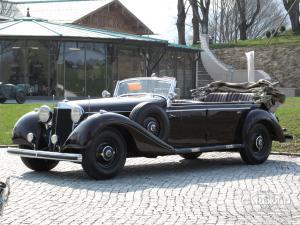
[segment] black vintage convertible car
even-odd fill
[[[127,157],[154,157],[178,154],[186,159],[197,159],[203,152],[218,151],[239,151],[242,158],[247,164],[260,164],[267,160],[271,150],[272,140],[283,142],[287,139],[274,113],[269,112],[263,105],[252,100],[253,95],[245,93],[210,93],[202,101],[177,99],[175,94],[176,80],[172,78],[143,77],[123,80],[117,83],[113,97],[106,91],[102,92],[105,98],[73,101],[60,101],[53,110],[48,106],[42,106],[37,110],[26,114],[17,121],[13,130],[13,143],[18,144],[19,148],[8,149],[9,153],[19,155],[26,166],[35,171],[47,171],[52,169],[61,161],[69,161],[81,164],[85,172],[90,176],[96,179],[105,179],[114,177],[124,166]]]

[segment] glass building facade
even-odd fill
[[[181,89],[181,98],[190,98],[190,89],[195,88],[196,70],[196,51],[192,51],[180,48],[152,46],[152,47],[124,43],[120,44],[116,43],[109,43],[78,41],[34,39],[0,39],[0,82],[15,84],[25,84],[29,87],[28,96],[50,96],[54,95],[61,98],[68,97],[99,97],[101,92],[106,89],[112,92],[117,81],[125,78],[143,76],[150,76],[153,72],[158,76],[171,76],[177,78],[177,86]]]

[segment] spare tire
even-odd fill
[[[26,95],[24,91],[17,91],[16,94],[16,102],[19,104],[23,104],[24,103],[26,99]]]
[[[169,135],[170,125],[169,119],[164,109],[161,107],[155,104],[147,102],[143,102],[145,103],[141,103],[134,107],[129,116],[130,119],[138,123],[142,126],[147,130],[156,136],[165,141],[167,140]]]

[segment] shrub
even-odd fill
[[[274,29],[273,28],[272,33],[273,37],[277,37],[278,36],[278,32]]]
[[[281,34],[282,33],[286,31],[286,27],[285,26],[281,26],[280,29]]]
[[[268,30],[266,33],[266,37],[269,38],[271,37],[271,32]]]

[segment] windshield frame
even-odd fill
[[[161,81],[168,82],[171,84],[168,92],[167,96],[161,95],[162,94],[150,93],[145,92],[143,93],[128,93],[128,96],[132,96],[144,94],[145,95],[159,95],[163,97],[168,99],[170,94],[171,93],[175,93],[176,83],[176,79],[173,77],[137,77],[133,78],[130,78],[118,81],[114,91],[113,97],[120,97],[123,95],[118,95],[118,91],[121,83],[122,84],[124,82],[139,80],[156,80]],[[126,94],[124,97],[127,96]]]

